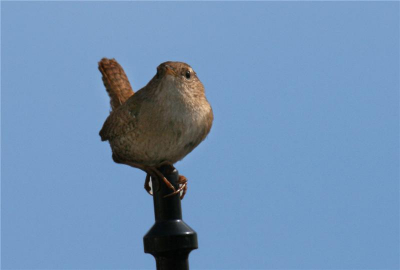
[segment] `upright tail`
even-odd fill
[[[99,69],[102,74],[102,79],[108,93],[110,97],[110,102],[112,110],[114,110],[124,103],[127,99],[133,95],[134,93],[131,86],[129,81],[123,69],[115,59],[111,59],[103,58],[99,63]]]

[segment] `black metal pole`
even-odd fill
[[[188,256],[191,251],[198,248],[197,236],[196,232],[187,225],[182,219],[181,203],[179,194],[169,197],[164,198],[164,196],[169,194],[173,191],[167,187],[163,181],[152,181],[153,187],[153,195],[155,218],[155,223],[143,238],[144,244],[144,251],[153,255],[156,261],[157,270],[189,270]],[[176,169],[172,171],[169,166],[162,166],[159,170],[171,183],[175,188],[179,188],[177,182],[179,177],[179,173]]]

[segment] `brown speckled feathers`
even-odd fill
[[[134,96],[126,101],[126,105],[125,103],[114,110],[107,119],[104,124],[99,134],[101,136],[101,140],[104,141],[112,139],[117,136],[121,136],[133,130],[136,124],[137,118],[132,116],[137,112],[140,111],[142,101],[141,97],[143,96],[139,90]],[[123,107],[128,107],[129,105],[129,110]]]
[[[102,79],[108,93],[110,97],[110,102],[112,110],[114,110],[124,103],[130,97],[134,94],[133,90],[127,77],[123,69],[115,59],[110,59],[104,58],[98,63],[98,67],[102,75]]]

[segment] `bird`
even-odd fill
[[[154,184],[154,180],[162,181],[173,191],[165,197],[180,194],[182,200],[187,190],[187,180],[185,176],[179,175],[178,190],[168,181],[160,171],[160,166],[167,166],[173,170],[175,163],[181,160],[199,145],[207,136],[211,129],[214,117],[212,108],[205,95],[204,86],[191,66],[183,62],[169,61],[159,64],[156,73],[146,86],[135,92],[133,91],[129,81],[121,65],[114,59],[103,58],[99,63],[99,69],[102,75],[102,79],[110,98],[111,111],[99,133],[102,141],[108,141],[111,147],[114,162],[127,165],[143,170],[146,174],[144,188],[151,195],[150,181]]]

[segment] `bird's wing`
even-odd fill
[[[141,105],[143,101],[140,94],[138,95],[135,94],[130,98],[122,105],[115,110],[111,112],[109,116],[106,120],[99,134],[101,136],[101,140],[104,141],[112,139],[123,135],[135,129],[137,122],[137,117],[140,110]]]
[[[112,110],[115,110],[129,99],[134,93],[131,86],[129,81],[123,69],[119,63],[115,59],[111,59],[103,58],[98,64],[99,71],[102,73],[102,79],[108,93],[110,97],[110,102]]]

